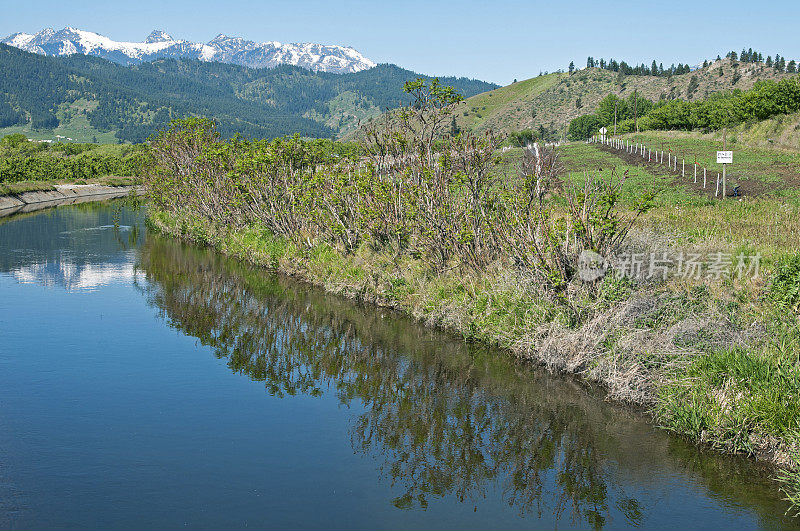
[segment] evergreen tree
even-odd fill
[[[450,129],[450,136],[455,137],[459,135],[461,131],[458,125],[457,124],[455,116],[452,116],[452,119]]]
[[[686,92],[687,98],[691,99],[699,86],[697,75],[693,75],[690,80]]]

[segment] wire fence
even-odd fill
[[[710,170],[697,162],[697,156],[688,159],[685,153],[681,154],[668,147],[654,148],[643,143],[633,142],[626,139],[608,137],[607,135],[596,135],[587,139],[586,144],[599,144],[633,157],[640,157],[644,163],[661,166],[703,189],[709,192],[714,190],[714,197],[740,197],[739,175],[734,175],[727,171]]]

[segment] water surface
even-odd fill
[[[498,352],[465,343],[419,326],[391,312],[357,305],[200,249],[146,233],[141,213],[117,203],[74,206],[0,221],[0,528],[285,527],[340,528],[513,528],[789,528],[799,523],[784,516],[787,506],[766,470],[750,461],[702,451],[647,424],[638,413],[605,402],[596,390],[515,362]]]

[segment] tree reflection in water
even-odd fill
[[[265,384],[267,392],[280,397],[301,394],[316,396],[332,390],[343,405],[357,400],[365,406],[350,428],[352,445],[358,452],[379,457],[381,474],[403,493],[392,502],[399,508],[425,508],[432,498],[452,496],[463,502],[477,505],[490,489],[499,489],[505,501],[524,515],[549,513],[578,520],[599,529],[613,516],[636,526],[644,521],[648,508],[636,497],[652,480],[649,469],[680,466],[672,456],[674,439],[646,428],[637,416],[604,403],[596,394],[571,380],[556,378],[512,361],[500,353],[468,345],[423,328],[386,310],[364,308],[210,253],[149,235],[140,255],[138,267],[147,277],[138,285],[173,327],[198,338],[233,370]],[[621,467],[625,469],[625,487],[619,479]]]

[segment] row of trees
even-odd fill
[[[601,58],[597,60],[590,56],[587,59],[587,68],[599,68],[628,75],[651,76],[662,76],[666,77],[674,75],[678,75],[690,72],[691,68],[687,65],[680,63],[677,66],[673,63],[670,67],[665,68],[662,63],[658,63],[654,60],[649,67],[645,64],[630,66],[624,61],[619,62],[614,59],[606,60]]]
[[[740,61],[744,63],[763,63],[769,68],[774,68],[777,72],[795,73],[798,71],[797,62],[794,60],[787,60],[779,54],[775,54],[775,57],[767,56],[766,60],[761,52],[754,51],[750,48],[746,50],[744,48],[739,55],[734,51],[729,52],[726,57],[734,61]],[[705,67],[709,62],[704,62]],[[717,57],[718,61],[721,58]]]
[[[573,140],[582,140],[596,134],[600,127],[607,125],[609,126],[615,123],[620,124],[629,120],[633,121],[648,114],[658,105],[635,91],[626,98],[622,98],[614,94],[609,94],[599,103],[597,111],[593,114],[581,116],[571,121],[568,130],[568,137]]]
[[[778,115],[800,111],[800,83],[797,78],[788,78],[779,81],[763,80],[756,83],[753,88],[747,91],[734,91],[716,94],[705,100],[690,102],[674,100],[656,107],[639,122],[640,129],[710,129],[714,130],[752,120],[762,120]],[[632,130],[632,125],[626,122],[623,126],[623,130]]]
[[[649,76],[669,76],[689,73],[691,69],[690,65],[679,63],[676,67],[674,63],[666,69],[663,64],[653,60],[649,67],[644,63],[632,66],[623,61],[599,59],[589,56],[586,62],[587,68],[599,68],[628,75]],[[747,63],[764,63],[767,67],[772,68],[779,72],[795,73],[799,70],[796,60],[787,60],[779,54],[775,54],[775,58],[768,56],[765,61],[762,53],[750,49],[744,49],[739,53],[732,51],[726,54],[726,58]],[[712,62],[706,60],[702,63],[704,68],[710,66]],[[569,68],[571,74],[575,68],[574,62],[571,62]],[[721,56],[717,56],[717,61],[721,60]]]
[[[144,166],[147,155],[145,146],[124,146],[88,144],[54,144],[29,142],[24,134],[6,135],[0,142],[0,183],[30,180],[45,181],[49,180],[86,179],[108,176],[134,176]]]
[[[563,186],[557,152],[536,145],[525,151],[518,178],[506,178],[495,168],[501,161],[496,152],[500,139],[490,134],[460,133],[454,137],[447,134],[455,104],[462,99],[452,88],[418,80],[404,85],[413,102],[365,132],[364,157],[331,157],[311,143],[295,138],[253,142],[221,141],[211,122],[195,119],[174,122],[152,145],[155,164],[144,173],[154,209],[203,228],[198,234],[258,225],[302,248],[324,243],[349,255],[365,245],[374,250],[420,259],[435,274],[460,266],[482,270],[498,261],[536,278],[539,288],[557,300],[576,276],[579,256],[586,248],[609,255],[621,241],[633,220],[617,210],[622,179],[589,177],[577,187]],[[638,214],[650,207],[652,194],[636,207]]]
[[[705,100],[691,102],[682,100],[662,101],[655,103],[632,94],[627,101],[611,94],[602,101],[596,113],[574,119],[569,125],[569,138],[576,140],[584,139],[596,134],[600,127],[614,124],[614,108],[617,113],[617,132],[633,132],[636,128],[640,130],[655,129],[665,130],[680,129],[709,129],[714,130],[752,120],[762,120],[778,115],[800,111],[800,81],[795,77],[779,80],[760,80],[748,91],[736,90],[715,94]],[[634,107],[638,112],[635,120],[631,110],[631,101],[635,102]]]

